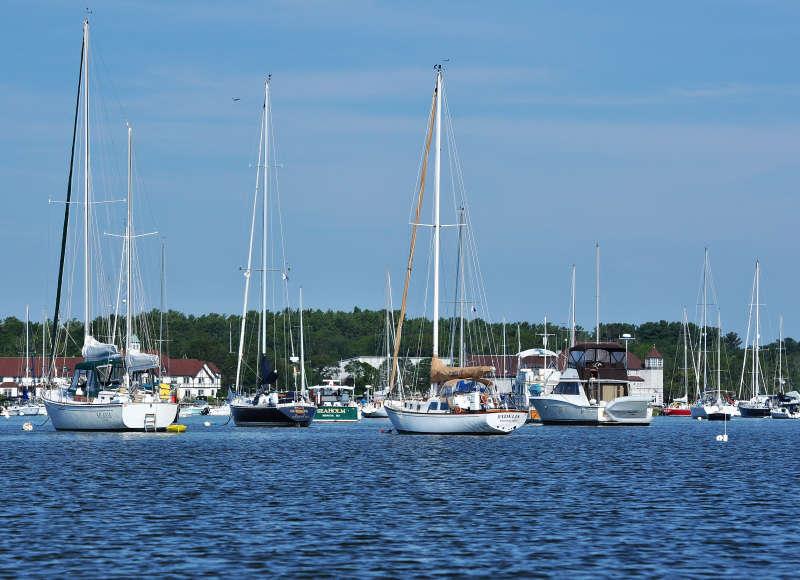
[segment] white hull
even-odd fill
[[[362,416],[366,418],[388,418],[388,414],[385,408],[386,404],[394,404],[396,407],[401,405],[400,401],[385,401],[378,405],[371,403],[366,404],[361,407]]]
[[[223,405],[216,407],[210,407],[209,414],[211,416],[230,416],[231,412],[230,405]]]
[[[619,397],[611,401],[604,406],[579,404],[578,402],[568,400],[569,396],[552,395],[545,397],[533,397],[532,402],[541,419],[543,424],[588,425],[649,425],[652,420],[652,410],[649,405],[650,397],[634,396]]]
[[[175,420],[178,409],[177,403],[151,402],[107,403],[103,404],[66,401],[62,402],[45,399],[44,402],[50,419],[57,430],[91,431],[144,431],[146,420],[148,429],[164,430]]]
[[[416,412],[388,405],[384,405],[388,416],[396,430],[401,433],[436,434],[471,434],[502,435],[510,433],[525,424],[527,412],[518,410],[498,410],[469,413],[438,413]]]

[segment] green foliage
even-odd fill
[[[339,361],[354,356],[383,354],[385,311],[363,310],[355,306],[352,312],[310,310],[304,311],[306,368],[308,384],[318,384]],[[214,313],[196,316],[170,310],[165,316],[165,341],[162,352],[173,358],[195,358],[214,362],[223,374],[223,389],[218,396],[225,397],[229,386],[235,382],[241,317]],[[630,352],[643,359],[655,345],[664,357],[665,398],[683,395],[683,333],[681,323],[661,321],[636,325],[621,322],[601,324],[600,339],[618,341],[625,332],[635,338],[629,344]],[[292,389],[298,367],[289,360],[292,355],[299,356],[298,331],[299,313],[295,310],[267,313],[267,355],[279,374],[279,386]],[[467,354],[501,354],[505,339],[506,353],[542,345],[543,324],[509,322],[505,326],[505,337],[502,324],[473,320],[467,324],[472,329],[483,323],[481,334],[485,339],[481,345],[470,344]],[[254,387],[257,381],[259,340],[259,313],[252,311],[247,314],[241,384],[246,388]],[[429,356],[432,337],[432,321],[422,318],[410,318],[405,321],[400,356]],[[735,332],[729,332],[722,337],[723,388],[737,391],[744,353],[741,339]],[[0,321],[0,356],[23,356],[25,347],[25,323],[13,316]],[[782,372],[795,386],[799,383],[800,342],[787,337]],[[415,368],[400,362],[407,386],[422,392],[427,391],[430,363],[428,359]],[[62,332],[60,353],[79,357],[82,344],[83,324],[71,319],[62,326],[70,331],[65,343]],[[764,377],[770,391],[774,391],[778,346],[774,343],[762,346],[761,358]],[[380,383],[378,371],[362,362],[348,366],[360,391],[367,383],[377,387]],[[549,348],[558,352],[568,345],[569,332],[565,327],[548,324]],[[451,345],[451,320],[441,321],[439,351],[449,357]],[[42,322],[31,322],[30,327],[31,347],[37,354],[41,348]],[[103,340],[110,321],[99,318],[92,322],[93,333]],[[155,310],[142,315],[150,329],[157,329],[159,313]],[[579,327],[576,332],[578,341],[594,340],[594,329],[587,330]],[[716,329],[708,329],[709,350],[716,350]],[[690,357],[689,384],[690,394],[694,392],[694,376]],[[690,323],[690,333],[696,339],[699,329]]]

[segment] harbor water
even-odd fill
[[[466,576],[795,576],[800,563],[797,494],[800,421],[734,420],[727,425],[729,441],[716,441],[724,424],[658,416],[650,427],[593,428],[528,425],[508,436],[488,437],[393,435],[381,431],[391,429],[388,420],[365,420],[356,424],[313,424],[307,428],[237,428],[220,417],[186,418],[187,432],[180,434],[57,433],[49,423],[25,433],[20,427],[27,419],[40,424],[44,417],[0,419],[4,533],[0,548],[0,576],[84,577],[203,576],[409,577]]]

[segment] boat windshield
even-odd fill
[[[581,395],[581,390],[580,383],[576,381],[571,381],[569,382],[561,382],[553,389],[553,394],[574,395]]]

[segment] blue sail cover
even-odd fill
[[[271,369],[270,363],[266,356],[262,354],[261,359],[260,371],[261,371],[259,383],[262,387],[273,384],[276,382],[278,375],[277,371]]]

